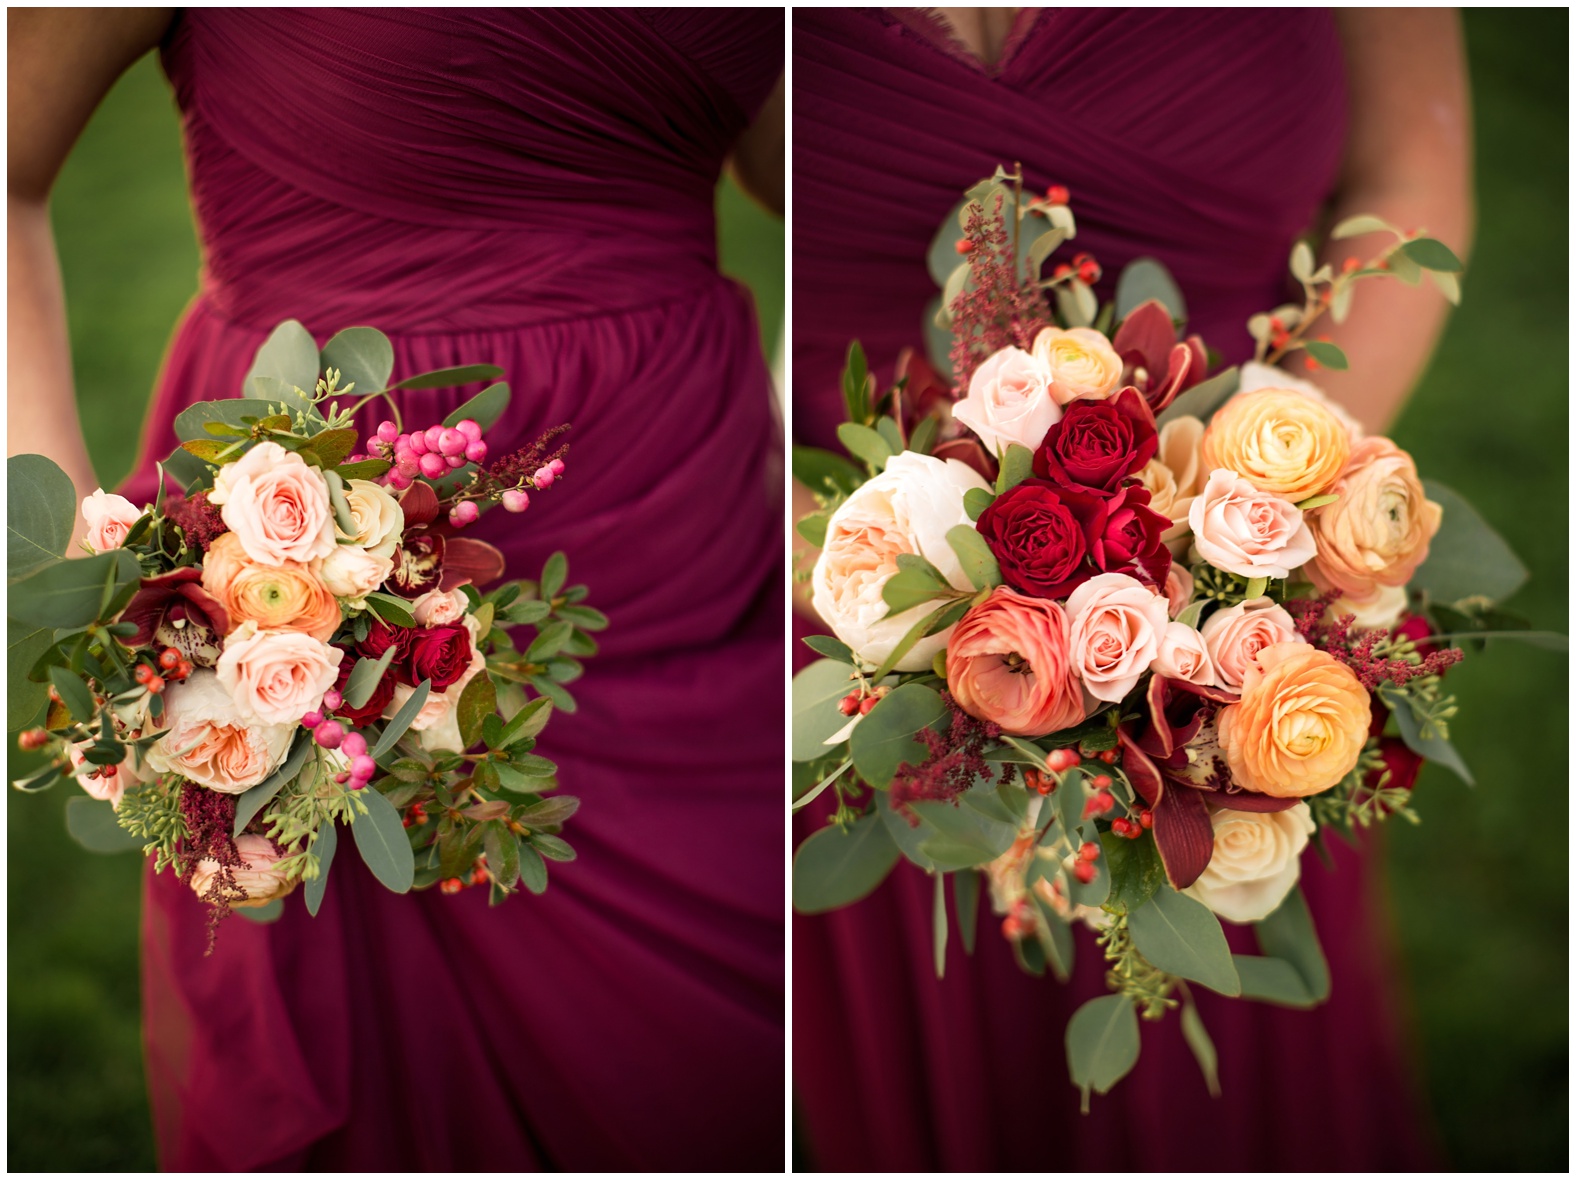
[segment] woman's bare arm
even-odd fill
[[[1340,9],[1338,17],[1347,58],[1350,95],[1350,131],[1347,156],[1334,213],[1335,221],[1357,213],[1373,213],[1402,229],[1424,229],[1466,259],[1473,234],[1472,156],[1469,87],[1459,17],[1454,9]],[[1346,351],[1351,366],[1346,372],[1320,371],[1314,378],[1373,431],[1386,430],[1424,370],[1441,331],[1449,304],[1427,278],[1415,289],[1390,279],[1366,280],[1357,286],[1348,322],[1328,329],[1331,339]],[[1326,258],[1337,266],[1348,256],[1371,257],[1390,241],[1380,234],[1333,243]]]
[[[775,87],[751,125],[740,138],[729,161],[730,172],[742,190],[779,217],[783,216],[785,208],[785,77],[780,74]]]
[[[56,461],[73,481],[79,499],[98,486],[85,445],[76,408],[61,275],[49,215],[49,191],[78,136],[111,84],[139,57],[158,44],[172,17],[171,9],[12,9],[8,11],[8,343],[7,404],[9,453],[41,453]]]

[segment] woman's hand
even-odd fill
[[[785,76],[780,75],[774,88],[754,121],[737,142],[727,165],[731,175],[742,190],[780,218],[785,211]]]
[[[1372,213],[1403,229],[1424,229],[1466,259],[1471,245],[1473,222],[1471,125],[1467,73],[1458,13],[1450,9],[1340,9],[1338,17],[1346,52],[1350,97],[1350,129],[1346,160],[1332,220],[1360,213]],[[1425,368],[1444,323],[1449,304],[1427,279],[1415,288],[1391,280],[1366,281],[1356,286],[1353,313],[1344,325],[1331,326],[1330,335],[1351,360],[1347,372],[1320,370],[1312,378],[1354,413],[1369,431],[1385,431]],[[1347,256],[1371,257],[1390,242],[1384,234],[1332,243],[1325,259],[1338,268]]]
[[[821,510],[811,489],[794,479],[792,486],[793,493],[791,527],[805,517]],[[811,604],[811,587],[808,579],[794,582],[791,588],[791,601],[794,612],[806,620],[821,625],[820,617]],[[792,533],[793,555],[793,572],[807,574],[813,567],[819,555],[819,551],[802,538],[794,528]]]
[[[172,18],[172,9],[12,9],[8,11],[8,453],[41,453],[57,462],[72,480],[79,500],[98,486],[77,417],[60,268],[49,217],[49,194],[62,165],[95,108],[116,79],[137,59],[159,43]]]

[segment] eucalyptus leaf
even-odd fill
[[[1218,1075],[1218,1056],[1214,1045],[1190,996],[1184,999],[1180,1022],[1184,1038],[1195,1056],[1205,1080],[1208,1091],[1212,1097],[1218,1098],[1221,1093]]]
[[[981,890],[980,874],[970,871],[961,871],[952,874],[955,907],[961,943],[966,954],[972,955],[975,950]]]
[[[858,423],[844,422],[837,427],[837,438],[849,452],[863,461],[871,468],[879,472],[894,453],[894,449],[884,437],[875,429]]]
[[[352,709],[359,709],[365,705],[388,670],[394,658],[398,653],[398,647],[392,644],[381,657],[375,659],[371,657],[360,657],[353,666],[342,693],[343,699]]]
[[[1422,726],[1423,719],[1413,710],[1411,698],[1395,691],[1385,684],[1376,691],[1381,700],[1392,712],[1403,740],[1413,752],[1430,761],[1446,766],[1469,786],[1475,785],[1475,780],[1465,762],[1447,738],[1436,733],[1425,735]]]
[[[1180,417],[1191,416],[1206,422],[1220,406],[1236,392],[1240,385],[1240,371],[1235,365],[1182,392],[1157,418],[1157,424],[1162,427]]]
[[[866,782],[879,789],[887,788],[899,765],[908,763],[918,766],[928,755],[928,750],[914,735],[926,728],[938,729],[950,722],[950,713],[935,690],[911,682],[895,688],[878,702],[854,729],[849,741],[850,751],[856,770]],[[798,727],[796,723],[794,738],[798,741]]]
[[[1002,455],[995,487],[996,494],[1000,495],[1021,483],[1033,473],[1033,454],[1028,448],[1015,444],[1010,444]]]
[[[309,914],[315,917],[319,911],[326,889],[329,871],[337,848],[337,827],[332,821],[324,821],[320,827],[312,848],[319,861],[319,871],[317,876],[305,882],[303,886],[304,901]]]
[[[74,523],[77,501],[73,483],[60,467],[42,455],[24,454],[9,457],[7,463],[7,512],[8,518],[7,579],[13,581],[66,554]]]
[[[83,558],[58,560],[35,567],[26,577],[10,584],[8,598],[8,617],[36,628],[81,628],[99,620],[108,588],[108,597],[113,598],[124,588],[140,580],[141,571],[136,556],[129,550],[118,549]]]
[[[1147,904],[1129,912],[1128,927],[1136,947],[1146,960],[1159,969],[1199,983],[1227,996],[1240,995],[1241,986],[1220,922],[1212,912],[1199,902],[1163,884]]]
[[[866,814],[851,825],[847,832],[831,825],[818,830],[799,846],[793,861],[792,892],[794,909],[801,913],[820,913],[858,901],[872,892],[891,871],[901,855],[876,814]]]
[[[413,884],[415,867],[413,854],[399,813],[383,795],[373,789],[365,789],[356,796],[368,806],[366,815],[356,815],[351,829],[359,852],[366,865],[384,886],[397,893],[407,892]]]
[[[277,326],[255,355],[253,363],[243,382],[243,392],[247,397],[283,401],[295,409],[306,410],[311,402],[292,390],[297,389],[309,394],[314,390],[318,375],[319,353],[314,339],[300,322],[290,319]]]
[[[1118,993],[1088,1000],[1072,1016],[1066,1029],[1066,1046],[1069,1072],[1073,1082],[1082,1091],[1082,1108],[1087,1114],[1090,1091],[1105,1094],[1136,1064],[1140,1046],[1137,1015],[1132,1001]]]
[[[934,876],[933,893],[932,921],[933,960],[936,979],[944,979],[948,931],[948,923],[946,909],[946,891],[945,874],[938,874]]]
[[[1426,497],[1440,506],[1442,513],[1440,528],[1430,542],[1428,556],[1411,579],[1412,588],[1426,590],[1433,601],[1448,603],[1478,595],[1499,603],[1511,597],[1528,579],[1528,570],[1505,541],[1464,498],[1450,488],[1432,479],[1422,480]]]
[[[395,713],[370,751],[370,756],[376,759],[393,749],[395,745],[405,734],[426,703],[431,690],[431,681],[425,678],[413,691],[411,695]]]
[[[102,854],[110,854],[143,849],[144,841],[120,826],[116,820],[116,813],[109,803],[82,796],[67,799],[65,810],[65,818],[68,834],[80,845],[89,851]]]
[[[237,799],[232,835],[239,836],[253,817],[275,797],[283,786],[297,777],[314,750],[315,744],[310,733],[303,730],[298,732],[285,758],[275,770],[260,783],[244,792]]]
[[[38,628],[7,619],[8,648],[7,660],[7,729],[10,733],[30,724],[48,700],[48,686],[27,679],[27,673],[54,645],[54,629]]]
[[[791,757],[794,762],[809,762],[830,752],[824,741],[846,726],[849,719],[838,710],[837,703],[855,688],[849,665],[824,658],[811,664],[794,676],[791,686],[792,713],[791,722]]]
[[[283,914],[284,903],[283,898],[275,898],[260,906],[236,906],[232,911],[249,921],[258,924],[269,924],[278,920]]]
[[[441,425],[454,428],[459,422],[469,419],[474,421],[485,431],[494,426],[506,410],[510,402],[511,392],[509,385],[503,381],[488,386],[444,418]],[[417,386],[402,386],[398,388],[417,388]]]
[[[391,386],[391,390],[416,390],[445,389],[492,379],[501,376],[504,370],[494,365],[486,364],[475,364],[430,371],[405,378]],[[475,416],[468,413],[460,413],[456,421]],[[477,422],[485,427],[490,423],[484,423],[477,417]],[[469,403],[459,409],[464,412]]]
[[[357,395],[372,394],[386,387],[395,362],[391,342],[381,331],[370,327],[351,327],[337,333],[323,346],[320,356],[321,371],[326,372],[330,367],[339,370],[341,375],[338,387],[341,391],[352,384]]]
[[[1187,318],[1187,307],[1181,291],[1167,268],[1156,258],[1142,257],[1134,260],[1125,267],[1118,279],[1115,295],[1116,317],[1118,321],[1125,320],[1132,311],[1153,298],[1163,304],[1174,321],[1185,322]]]
[[[959,524],[948,530],[946,538],[958,559],[965,575],[975,590],[986,590],[1001,584],[1002,577],[998,562],[983,537],[972,526]]]

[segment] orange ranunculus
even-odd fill
[[[1301,392],[1268,388],[1236,395],[1216,412],[1202,438],[1202,455],[1205,468],[1231,470],[1258,489],[1298,502],[1328,490],[1345,468],[1352,445],[1347,430],[1330,410]]]
[[[342,615],[335,597],[306,566],[292,562],[276,566],[252,562],[234,533],[224,533],[210,547],[203,562],[202,587],[227,610],[231,631],[250,619],[261,629],[299,631],[326,642],[338,627]]]
[[[1335,786],[1356,765],[1366,739],[1371,719],[1369,695],[1349,668],[1306,643],[1276,643],[1262,649],[1244,674],[1241,701],[1223,708],[1218,716],[1219,743],[1235,782],[1246,789],[1281,798],[1310,796]]]
[[[947,649],[947,682],[959,705],[971,715],[999,724],[1006,733],[1023,736],[1040,736],[1080,723],[1085,716],[1080,682],[1072,670],[1069,652],[1069,624],[1065,610],[1052,600],[1022,595],[999,585],[983,603],[971,609],[956,626]]]
[[[1403,587],[1428,554],[1430,541],[1440,526],[1442,510],[1426,498],[1411,456],[1384,437],[1369,436],[1353,446],[1348,466],[1330,490],[1341,498],[1307,514],[1317,547],[1317,556],[1306,570],[1322,591],[1337,589],[1354,600],[1365,602],[1375,599],[1384,587]]]

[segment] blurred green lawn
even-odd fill
[[[1463,1170],[1563,1170],[1567,1138],[1567,663],[1560,655],[1506,646],[1475,657],[1450,676],[1462,708],[1453,736],[1480,781],[1474,791],[1428,767],[1417,790],[1422,827],[1393,826],[1388,851],[1394,911],[1430,1101],[1453,1167]],[[1478,147],[1479,226],[1465,303],[1394,435],[1427,473],[1454,485],[1507,536],[1534,574],[1513,604],[1541,627],[1567,630],[1568,414],[1566,15],[1563,9],[1468,12]],[[8,1161],[12,1170],[147,1170],[154,1162],[140,1059],[137,954],[139,867],[136,857],[96,857],[79,850],[63,833],[64,789],[34,797],[12,794],[8,811],[9,1022]],[[178,135],[167,87],[151,58],[137,65],[108,97],[64,171],[53,206],[68,294],[74,360],[90,450],[107,484],[129,471],[141,416],[172,324],[196,286],[197,256],[185,196]],[[754,287],[770,357],[783,309],[781,226],[725,186],[718,198],[723,266]]]
[[[8,1161],[11,1170],[150,1170],[156,1165],[141,1061],[138,958],[140,859],[131,855],[100,857],[83,852],[64,834],[63,809],[69,791],[58,789],[35,797],[11,792],[8,811],[9,1030]],[[77,388],[89,449],[105,486],[114,486],[132,467],[140,424],[173,324],[197,286],[198,256],[187,198],[177,120],[169,88],[152,56],[138,63],[110,93],[67,164],[54,195],[53,212],[66,286]],[[721,267],[754,290],[767,358],[775,355],[784,307],[784,238],[782,225],[725,182],[718,191]],[[9,759],[13,779],[22,762],[14,752]]]

